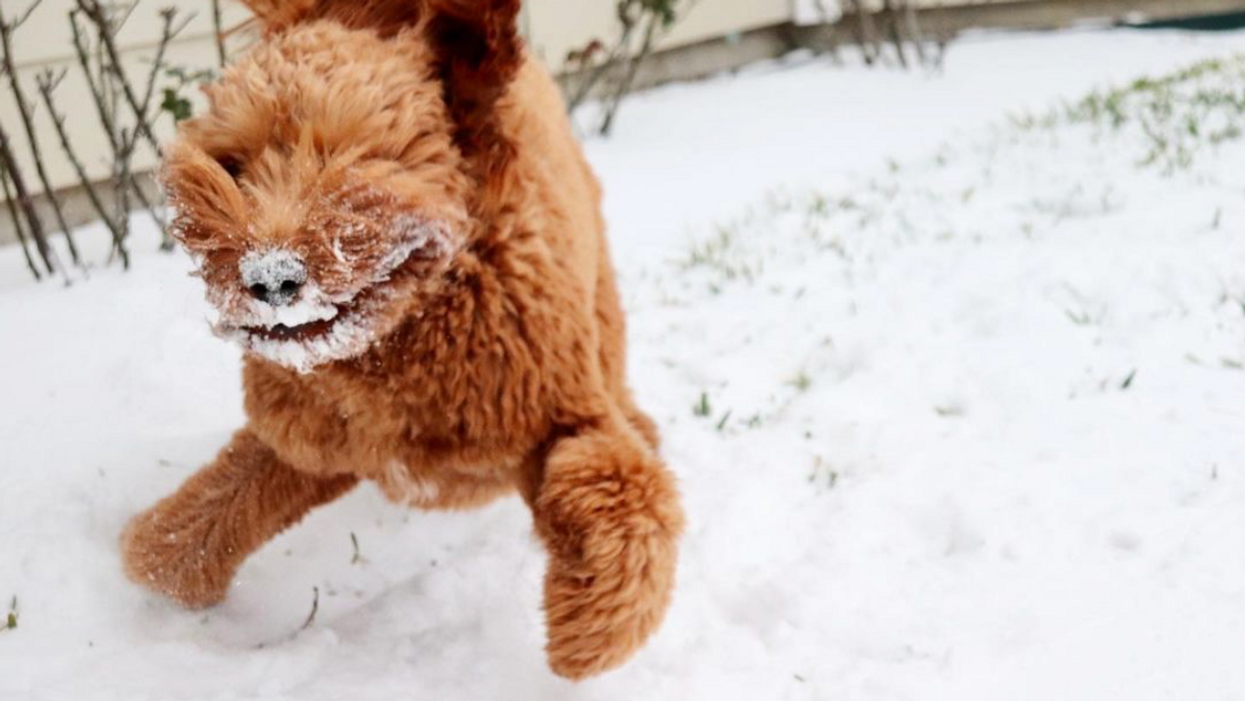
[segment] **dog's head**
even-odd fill
[[[390,333],[435,291],[473,230],[480,181],[498,165],[484,162],[506,151],[492,118],[495,103],[518,68],[521,50],[516,30],[517,0],[248,0],[264,28],[262,40],[207,90],[209,110],[183,124],[178,138],[167,150],[161,178],[175,212],[173,233],[195,259],[219,318],[216,331],[238,341],[249,351],[299,371],[359,355]]]

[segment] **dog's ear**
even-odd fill
[[[503,147],[493,119],[495,105],[517,73],[522,60],[522,43],[518,29],[519,0],[426,0],[428,11],[426,33],[435,53],[440,76],[445,86],[446,103],[457,126],[457,142],[467,156],[486,155],[490,151]]]

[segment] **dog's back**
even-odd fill
[[[497,107],[503,130],[516,147],[515,169],[522,179],[533,187],[531,204],[538,209],[527,214],[540,224],[533,229],[546,240],[560,263],[572,268],[583,281],[590,300],[595,290],[601,256],[605,254],[604,223],[601,213],[601,189],[585,158],[581,147],[574,135],[563,97],[545,67],[529,55],[525,60],[509,90]]]

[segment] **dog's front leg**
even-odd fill
[[[178,491],[132,519],[121,537],[125,571],[134,581],[192,608],[214,605],[223,598],[234,575],[246,557],[273,536],[301,519],[310,509],[346,493],[358,480],[353,475],[319,477],[299,472],[285,464],[246,428],[238,432],[217,457],[183,484]]]
[[[556,440],[539,465],[533,465],[524,490],[533,509],[537,531],[550,553],[545,585],[549,664],[556,673],[576,680],[619,665],[657,628],[666,610],[674,580],[678,538],[684,521],[672,475],[635,429],[619,417]]]

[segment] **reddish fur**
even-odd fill
[[[625,382],[624,325],[604,235],[599,188],[573,138],[560,96],[546,73],[525,54],[514,30],[518,0],[341,0],[251,0],[266,29],[264,40],[209,90],[210,112],[188,123],[167,155],[165,175],[183,245],[199,259],[209,295],[224,312],[243,291],[236,270],[242,255],[277,243],[302,255],[314,280],[326,290],[346,289],[373,272],[395,243],[391,223],[410,212],[451,224],[457,245],[414,256],[383,284],[397,293],[379,314],[382,341],[360,355],[301,374],[248,354],[243,372],[247,425],[220,455],[174,494],[134,520],[122,538],[128,574],[146,586],[193,607],[217,604],[244,558],[308,510],[345,492],[359,479],[374,480],[390,497],[425,508],[463,508],[518,490],[532,508],[537,531],[550,553],[545,591],[549,662],[556,673],[579,679],[622,663],[659,624],[670,596],[682,517],[673,480],[659,460],[656,427],[633,403]],[[334,245],[350,248],[348,263],[332,253]]]

